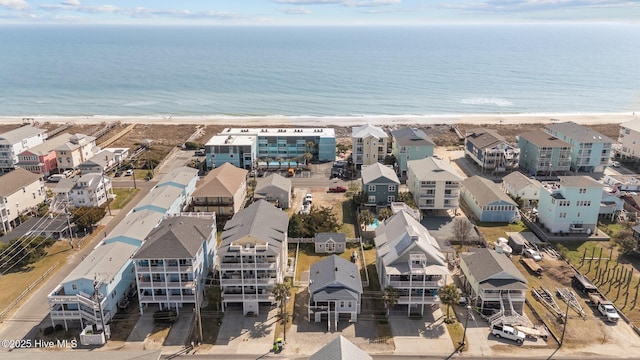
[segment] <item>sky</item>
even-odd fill
[[[451,23],[456,24],[499,23],[572,23],[595,22],[640,23],[640,0],[0,0],[0,24],[145,24],[168,25],[336,25],[422,25]]]

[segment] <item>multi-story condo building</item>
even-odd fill
[[[568,143],[553,136],[548,133],[538,129],[530,132],[520,134],[518,140],[518,145],[520,149],[520,169],[531,175],[542,175],[563,174],[571,169],[571,145]]]
[[[489,129],[474,129],[467,132],[465,140],[465,155],[471,159],[480,166],[483,172],[488,171],[495,173],[500,172],[508,172],[518,169],[519,165],[519,161],[520,149],[507,143],[505,139],[493,130]]]
[[[579,233],[592,234],[596,229],[602,196],[603,185],[588,176],[561,176],[559,182],[544,183],[542,188],[538,205],[538,218],[540,223],[552,233]]]
[[[69,203],[76,207],[96,207],[101,206],[106,203],[108,199],[113,198],[112,185],[110,178],[106,177],[101,174],[91,173],[69,179],[63,179],[59,182],[54,191],[65,199],[68,199]]]
[[[55,148],[58,167],[62,169],[74,169],[84,162],[96,155],[99,149],[96,145],[96,138],[94,137],[83,134],[76,134],[71,136],[67,142]]]
[[[45,200],[46,193],[41,176],[30,172],[24,169],[19,168],[0,176],[0,222],[2,222],[2,230],[4,234],[9,231],[15,226],[19,216],[29,210],[34,208]]]
[[[238,303],[242,304],[244,314],[252,313],[259,314],[261,304],[271,304],[275,301],[272,292],[273,287],[284,280],[284,271],[287,261],[287,243],[288,217],[286,213],[264,200],[260,200],[235,214],[233,218],[226,223],[218,252],[218,264],[222,294],[223,312],[229,304]]]
[[[396,168],[398,176],[403,179],[407,176],[408,167],[407,162],[411,160],[418,160],[433,156],[435,145],[429,136],[425,132],[419,129],[406,127],[391,132],[392,138],[392,153],[395,157],[397,162],[397,168]]]
[[[255,165],[256,161],[279,161],[297,163],[303,162],[304,154],[309,153],[319,161],[334,161],[336,149],[335,131],[331,128],[226,128],[222,132],[210,139],[205,146],[207,166],[211,168],[229,162],[238,167],[251,170]]]
[[[65,328],[79,325],[84,329],[87,325],[108,324],[116,312],[119,303],[128,301],[128,296],[135,292],[136,282],[132,257],[144,242],[149,233],[167,216],[177,214],[190,201],[197,179],[197,170],[181,166],[166,174],[142,201],[143,205],[134,208],[76,268],[49,294],[48,299],[52,324],[64,323]],[[160,195],[159,191],[166,188],[174,188],[180,191]]]
[[[57,162],[55,148],[62,144],[66,143],[73,135],[67,133],[63,133],[55,137],[48,139],[44,142],[18,154],[18,162],[15,166],[23,168],[34,173],[46,176],[50,175],[53,170],[57,168]]]
[[[459,198],[462,179],[451,165],[444,161],[431,157],[418,160],[410,160],[408,163],[408,178],[407,183],[409,190],[413,195],[414,200],[419,209],[424,210],[454,210],[458,208],[459,204]]]
[[[388,219],[375,230],[376,264],[381,289],[391,286],[398,292],[398,304],[406,306],[408,316],[415,312],[424,313],[425,305],[439,304],[440,300],[437,294],[438,290],[446,284],[446,279],[449,273],[445,256],[443,255],[435,238],[431,236],[427,229],[406,212],[401,211]]]
[[[612,155],[612,140],[609,138],[585,126],[580,125],[573,122],[563,122],[565,123],[550,124],[546,125],[548,133],[570,144],[572,148],[571,157],[571,170],[578,172],[604,172]]]
[[[375,164],[363,166],[361,173],[362,187],[362,191],[366,199],[365,206],[385,207],[397,200],[400,181],[392,168],[378,163],[373,163]]]
[[[620,130],[618,138],[618,142],[620,143],[619,154],[625,157],[634,158],[640,157],[640,121],[636,120],[620,124]]]
[[[379,162],[383,162],[388,152],[388,135],[383,129],[370,124],[366,124],[362,126],[352,128],[352,157],[354,165],[359,168],[365,165],[371,165]]]
[[[215,212],[219,219],[232,217],[236,213],[243,207],[246,199],[247,191],[247,177],[248,171],[237,167],[229,163],[225,163],[209,172],[206,177],[199,181],[193,196],[192,206],[194,211]]]
[[[46,130],[36,128],[29,125],[25,125],[16,129],[0,134],[0,171],[4,172],[13,169],[18,161],[18,154],[33,147],[43,143],[47,138],[47,134]]]
[[[210,213],[206,216],[187,216],[183,215],[166,218],[147,236],[143,244],[133,257],[141,313],[149,304],[158,304],[161,309],[174,309],[179,313],[181,308],[187,303],[199,307],[204,299],[204,279],[214,265],[217,241],[215,215]]]

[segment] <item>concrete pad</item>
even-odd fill
[[[273,346],[276,322],[277,322],[277,309],[269,307],[261,306],[259,315],[255,317],[245,317],[242,312],[241,308],[229,307],[225,312],[215,345],[210,348],[208,354],[232,354],[263,355],[269,353]]]
[[[389,322],[391,326],[395,344],[395,349],[394,354],[400,355],[417,354],[448,355],[454,351],[454,347],[444,322],[444,317],[440,308],[432,312],[427,310],[421,319],[416,319],[407,317],[405,312],[393,314],[389,317]]]
[[[163,344],[165,346],[184,346],[186,343],[191,333],[194,323],[194,305],[184,305],[180,312],[176,321],[172,326]]]
[[[150,306],[145,309],[126,341],[127,343],[134,342],[144,342],[145,340],[152,331],[154,327],[154,321],[153,317],[154,313],[158,310],[157,306]]]

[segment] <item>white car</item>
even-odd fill
[[[304,204],[299,212],[299,214],[310,214],[311,206],[310,204]]]
[[[131,176],[135,173],[134,172],[132,169],[128,169],[127,171],[126,169],[125,176]]]
[[[617,161],[611,161],[610,164],[610,166],[615,167],[620,167],[620,163]]]
[[[528,257],[533,259],[536,261],[541,261],[542,259],[542,254],[533,249],[528,248],[526,249],[525,249],[523,253],[525,257]]]
[[[304,198],[303,203],[312,203],[313,199],[313,198],[312,194],[308,193],[307,193]]]

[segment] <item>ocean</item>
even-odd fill
[[[0,116],[295,116],[338,116],[557,113],[599,113],[640,111],[640,25],[596,25],[538,25],[386,27],[155,27],[129,26],[0,26]]]

